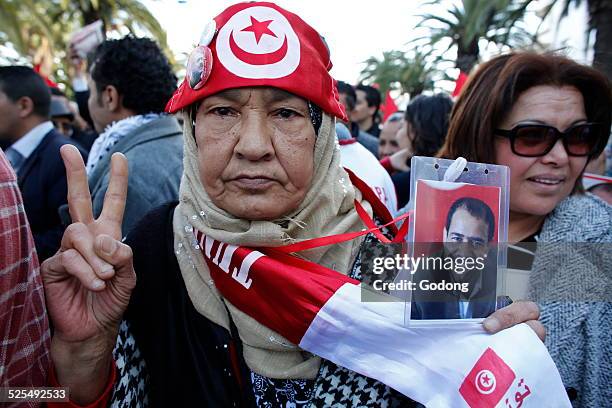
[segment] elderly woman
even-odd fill
[[[509,266],[529,274],[530,295],[541,303],[543,322],[548,329],[547,345],[559,369],[574,405],[588,407],[609,405],[612,398],[612,342],[608,339],[611,330],[610,275],[612,268],[609,245],[612,240],[612,207],[590,194],[584,194],[580,181],[586,165],[601,153],[609,136],[612,106],[610,85],[605,76],[595,70],[554,54],[513,53],[495,58],[481,66],[472,77],[455,104],[446,143],[439,154],[443,157],[454,158],[461,156],[470,161],[501,164],[510,167],[510,200],[509,239],[510,243],[538,242],[535,254],[532,247],[523,245],[520,252],[509,252]]]
[[[371,216],[380,205],[372,194],[355,188],[342,168],[334,130],[334,117],[344,117],[333,82],[327,71],[331,66],[328,50],[320,35],[297,16],[269,3],[251,2],[229,7],[207,26],[188,66],[188,76],[167,106],[169,111],[186,113],[184,132],[184,173],[181,184],[180,201],[149,213],[122,244],[120,228],[126,193],[127,164],[120,154],[112,158],[111,180],[101,217],[93,220],[84,167],[76,152],[66,148],[62,152],[68,173],[70,210],[74,223],[66,230],[61,250],[43,266],[46,297],[54,328],[51,353],[54,367],[51,383],[70,387],[72,405],[104,406],[111,401],[119,406],[290,406],[386,406],[409,401],[387,386],[308,353],[269,328],[290,322],[298,324],[306,318],[281,304],[254,319],[253,309],[266,307],[237,298],[226,300],[223,276],[248,288],[252,283],[248,274],[260,252],[251,250],[234,269],[232,254],[245,255],[245,247],[276,247],[293,242],[362,230],[363,224],[355,205]],[[273,274],[298,262],[334,270],[335,276],[358,276],[358,253],[364,237],[325,247],[312,247],[296,256],[266,258]],[[492,333],[526,320],[542,337],[534,303],[521,303],[496,312],[484,325]],[[281,293],[269,291],[264,294],[271,305]],[[306,292],[295,294],[302,300],[309,300]]]

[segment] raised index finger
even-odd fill
[[[67,198],[70,214],[73,222],[81,222],[85,224],[89,224],[93,221],[93,217],[91,197],[89,189],[87,175],[84,162],[78,149],[74,145],[66,144],[59,149],[66,169],[68,193]]]
[[[115,238],[121,238],[121,228],[127,196],[128,182],[128,166],[127,159],[122,153],[114,153],[111,158],[111,167],[108,187],[105,195],[103,207],[99,220],[103,220],[104,222],[113,224],[118,234]]]

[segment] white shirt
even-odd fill
[[[26,160],[39,145],[46,134],[50,132],[54,127],[51,121],[46,121],[33,128],[8,148],[17,151],[22,156],[24,161]]]
[[[392,216],[395,216],[397,209],[397,198],[395,188],[391,178],[388,173],[382,166],[374,155],[359,143],[354,142],[347,144],[340,144],[341,164],[352,171],[369,186],[389,210]]]
[[[465,300],[459,300],[459,306],[460,318],[467,318],[472,316],[467,316],[468,312],[469,301]]]

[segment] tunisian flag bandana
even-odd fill
[[[317,264],[289,255],[283,247],[253,249],[223,243],[194,231],[216,287],[229,302],[262,324],[279,333],[303,349],[353,371],[380,381],[428,407],[517,408],[522,406],[537,407],[571,407],[557,369],[542,342],[527,325],[521,324],[493,335],[486,334],[479,323],[440,327],[404,327],[403,322],[405,306],[403,302],[361,302],[361,291],[366,289],[356,280]]]
[[[185,78],[166,106],[166,112],[173,113],[209,96],[228,89],[247,87],[265,86],[278,88],[299,96],[317,105],[330,115],[347,120],[343,105],[340,103],[335,81],[328,72],[332,67],[329,50],[323,37],[297,15],[269,2],[246,2],[230,6],[208,23],[204,28],[198,44],[189,57]]]

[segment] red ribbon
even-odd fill
[[[407,218],[412,214],[412,211],[406,213],[381,226],[377,226],[371,217],[367,213],[361,204],[355,200],[355,206],[358,214],[368,229],[360,231],[350,232],[322,237],[310,239],[296,243],[277,247],[264,247],[259,250],[271,250],[275,252],[288,253],[292,253],[334,244],[351,240],[369,233],[374,233],[377,238],[382,242],[386,244],[391,243],[399,243],[403,241],[408,231],[409,222]],[[405,220],[398,232],[392,240],[383,235],[380,230],[401,220]]]

